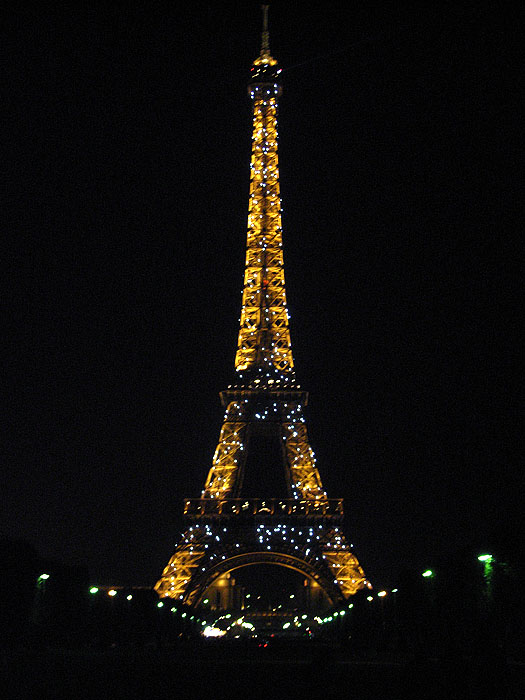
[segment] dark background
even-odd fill
[[[88,3],[55,8],[18,4],[4,11],[2,36],[4,100],[2,172],[5,178],[5,322],[3,481],[0,537],[28,539],[43,557],[88,566],[94,583],[154,584],[171,555],[182,527],[182,497],[200,495],[223,421],[218,393],[232,381],[244,262],[252,117],[245,88],[251,63],[259,51],[261,17],[258,3]],[[401,567],[429,565],[435,557],[458,549],[517,548],[523,490],[517,438],[520,409],[518,381],[521,249],[518,228],[523,140],[518,102],[523,83],[519,3],[442,3],[396,7],[373,3],[316,4],[274,3],[270,11],[270,49],[284,70],[279,119],[281,184],[287,289],[296,369],[301,386],[310,392],[309,434],[328,495],[345,498],[346,529],[367,574],[375,586],[394,585]]]

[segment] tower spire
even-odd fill
[[[269,42],[268,19],[268,13],[269,5],[262,5],[261,7],[263,15],[263,25],[261,41],[261,56],[268,54],[269,56]]]

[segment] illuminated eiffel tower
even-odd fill
[[[238,382],[220,394],[225,414],[217,448],[200,498],[185,500],[184,511],[187,527],[155,589],[161,597],[169,597],[194,607],[222,583],[226,586],[231,571],[253,564],[273,564],[300,572],[309,586],[321,591],[331,605],[336,605],[369,584],[342,531],[343,499],[329,499],[323,487],[312,449],[309,444],[303,411],[309,396],[296,383],[290,338],[284,274],[277,141],[277,104],[282,91],[277,61],[270,55],[267,18],[267,6],[263,6],[263,29],[260,55],[254,61],[248,90],[253,106],[253,132],[246,260],[238,345],[235,362]],[[282,498],[276,493],[280,475],[283,488]],[[256,486],[251,470],[256,470]],[[259,491],[264,482],[264,495]]]

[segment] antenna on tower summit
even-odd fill
[[[269,53],[269,42],[268,19],[268,13],[269,5],[261,5],[263,16],[263,24],[261,44],[261,55]]]

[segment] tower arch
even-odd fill
[[[301,574],[306,578],[316,583],[322,590],[332,605],[343,603],[345,599],[339,587],[316,567],[302,558],[282,552],[260,551],[252,551],[232,556],[217,563],[193,579],[191,589],[187,590],[182,602],[196,608],[201,602],[208,588],[222,576],[250,566],[265,565],[272,565],[289,569]]]

